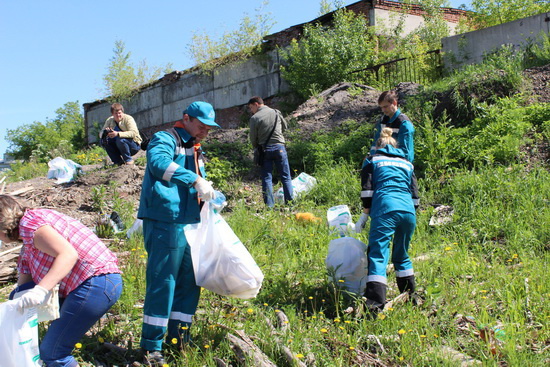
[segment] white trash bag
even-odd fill
[[[330,230],[330,233],[338,233],[342,236],[355,232],[355,226],[352,222],[352,216],[348,206],[346,205],[339,205],[329,208],[327,211],[327,219]]]
[[[367,277],[368,260],[366,254],[367,246],[361,241],[352,237],[343,237],[332,240],[329,244],[328,254],[325,261],[330,281],[334,283],[336,287],[341,288],[351,293],[358,295],[363,295],[366,287]]]
[[[128,237],[126,238],[131,238],[134,233],[138,234],[143,233],[143,220],[138,218],[139,219],[136,219],[131,227],[127,232],[126,236]]]
[[[244,245],[234,233],[222,216],[214,210],[213,206],[210,202],[206,202],[201,211],[201,223],[185,226],[185,235],[191,247],[192,261],[197,285],[223,296],[246,299],[255,297],[260,290],[264,275]]]
[[[27,308],[21,313],[17,308],[18,301],[12,300],[0,304],[0,365],[3,367],[36,367],[41,365],[38,343],[38,321],[36,308]]]
[[[297,177],[292,180],[293,194],[294,200],[299,196],[304,194],[310,191],[316,184],[317,180],[313,177],[302,171]],[[277,190],[275,194],[275,202],[284,202],[284,192],[282,187]]]
[[[47,178],[55,178],[57,179],[56,183],[58,184],[70,182],[73,178],[81,169],[81,165],[80,165],[69,159],[65,159],[60,157],[56,157],[48,162],[49,170],[47,174]]]

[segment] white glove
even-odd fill
[[[364,213],[362,213],[358,221],[355,225],[355,232],[357,233],[361,233],[361,232],[364,228],[369,217],[369,215]]]
[[[24,308],[34,307],[43,304],[46,299],[48,295],[49,291],[42,287],[38,285],[28,291],[19,298],[17,306],[20,311],[23,311]]]
[[[215,196],[215,192],[212,186],[211,182],[207,181],[201,177],[199,176],[196,181],[195,180],[194,186],[198,193],[199,198],[200,198],[204,201],[208,201],[212,200]]]

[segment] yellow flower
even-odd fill
[[[406,333],[406,331],[404,329],[400,329],[398,332],[398,334],[402,335]]]
[[[399,360],[402,361],[404,360],[404,357],[399,357]]]
[[[287,324],[290,322],[287,320],[285,320],[284,323]]]
[[[343,283],[346,281],[342,279],[341,279],[339,280],[338,281],[338,282]]]
[[[446,246],[444,250],[446,251],[450,251],[451,249],[450,245],[449,247],[448,245],[447,248]]]
[[[300,358],[298,359],[304,358],[304,355],[302,354],[296,354],[296,358]]]
[[[420,338],[425,338],[428,336],[424,335],[420,335]]]
[[[513,254],[512,258],[514,259],[518,258],[518,254]]]
[[[183,330],[187,330],[188,328],[188,326],[182,326],[181,329]]]
[[[177,338],[172,338],[171,340],[172,344],[177,344],[178,341]]]
[[[346,320],[343,322],[348,324],[352,322],[348,320],[347,320]]]
[[[210,348],[210,345],[206,344],[207,345],[204,345],[205,350],[206,349]]]
[[[250,308],[246,310],[248,311],[247,312],[250,314],[254,313],[254,310]]]
[[[104,343],[104,339],[100,336],[98,338],[99,343]]]
[[[345,330],[345,328],[341,326],[338,327],[342,330]]]
[[[325,299],[322,299],[323,304],[325,301],[326,303]]]
[[[386,317],[386,315],[382,313],[379,313],[377,317],[379,318],[377,319],[384,320]]]
[[[480,292],[485,293],[489,292],[486,290],[481,290]]]
[[[323,328],[319,330],[323,333],[327,333],[329,331],[327,329]]]
[[[163,367],[169,367],[169,364],[166,363],[161,366]]]
[[[268,304],[266,303],[262,304],[265,306],[268,306]]]
[[[82,344],[80,343],[76,343],[75,346],[76,349],[78,349],[82,348]]]
[[[393,311],[394,310],[391,306],[390,308],[389,306],[388,311]]]
[[[276,308],[275,313],[277,313],[281,312],[281,311],[277,309]]]
[[[318,317],[314,315],[313,317],[312,315],[312,319],[316,319]]]
[[[437,338],[438,338],[438,335],[437,334],[433,334],[434,337]]]
[[[311,296],[309,296],[308,299],[311,300],[314,298]]]
[[[339,320],[341,319],[337,318],[333,320],[335,321],[333,322],[337,323],[341,321]]]
[[[349,350],[355,350],[355,348],[351,346],[350,345]]]

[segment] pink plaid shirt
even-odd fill
[[[18,271],[22,273],[31,274],[33,281],[38,284],[50,269],[55,258],[35,248],[33,242],[35,231],[45,225],[49,225],[65,238],[76,250],[78,254],[78,260],[67,276],[61,280],[59,292],[61,297],[65,297],[86,280],[93,276],[112,273],[121,273],[118,267],[118,259],[101,241],[90,229],[77,220],[58,212],[47,209],[31,209],[26,211],[20,222],[19,232],[24,244],[18,262]]]

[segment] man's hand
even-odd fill
[[[355,225],[355,229],[356,233],[361,233],[361,232],[364,228],[369,217],[369,215],[365,213],[362,213],[358,221]]]
[[[212,200],[215,196],[215,192],[212,186],[211,182],[207,181],[201,177],[199,176],[196,181],[195,180],[194,186],[198,193],[199,198],[200,198],[204,201],[208,201]]]
[[[119,132],[117,131],[112,130],[108,133],[108,137],[110,138],[114,138],[119,135]]]
[[[48,294],[48,290],[38,285],[28,291],[19,298],[17,306],[20,311],[23,311],[23,309],[40,305],[46,300]]]

